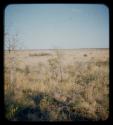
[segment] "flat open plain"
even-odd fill
[[[93,121],[103,120],[107,119],[109,114],[109,49],[54,49],[50,50],[20,50],[12,52],[5,51],[5,84],[4,88],[5,92],[6,117],[7,119],[15,121],[67,121],[90,120],[95,120]]]

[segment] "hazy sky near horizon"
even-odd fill
[[[22,47],[23,45],[25,49],[42,49],[63,48],[94,48],[109,48],[109,9],[103,4],[13,4],[9,4],[5,9],[5,32],[9,33],[10,37],[17,33],[18,34],[18,38],[22,44],[21,45]]]

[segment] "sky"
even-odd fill
[[[109,48],[109,9],[106,5],[102,4],[9,4],[5,9],[4,15],[5,21],[4,25],[5,33],[7,33],[13,38],[17,33],[18,37],[18,41],[20,41],[21,45],[22,48],[27,49],[47,49],[60,48],[64,49],[83,48]],[[5,41],[6,43],[6,39],[5,37]]]

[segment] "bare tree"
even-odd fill
[[[5,46],[6,52],[8,50],[7,56],[6,60],[8,61],[9,69],[8,74],[9,72],[9,79],[11,80],[9,80],[11,84],[14,84],[16,81],[16,64],[17,58],[16,53],[15,53],[18,48],[19,44],[19,39],[17,34],[13,35],[8,34],[10,33],[5,33]]]
[[[11,47],[11,40],[8,33],[5,33],[5,49],[8,50],[9,54],[10,53]]]
[[[52,73],[52,78],[53,76],[55,80],[61,79],[60,80],[61,83],[63,80],[63,67],[62,63],[63,55],[60,49],[54,49],[55,55],[56,57],[53,58],[48,60],[49,61],[50,69]]]
[[[63,70],[62,61],[63,55],[61,50],[59,49],[55,49],[55,52],[57,56],[59,66],[60,78],[61,76],[60,80],[62,83],[63,79]]]

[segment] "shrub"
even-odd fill
[[[26,65],[25,70],[26,75],[28,75],[30,73],[29,66]]]
[[[29,56],[49,56],[51,54],[49,53],[36,53],[32,54],[29,54]]]
[[[82,55],[85,57],[87,57],[87,54]]]
[[[17,67],[16,70],[18,72],[23,73],[25,71],[22,69]]]
[[[13,104],[11,104],[7,106],[5,114],[6,114],[6,118],[9,120],[13,120],[14,119],[16,114],[19,110],[19,106],[16,104],[17,105]]]

